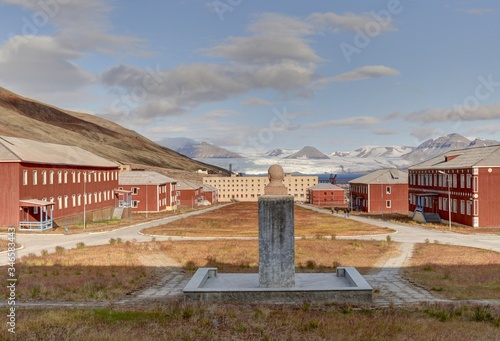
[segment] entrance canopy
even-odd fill
[[[20,200],[19,205],[22,209],[22,216],[20,220],[19,226],[20,230],[33,231],[42,231],[54,228],[53,227],[53,223],[52,216],[54,203],[49,201],[44,201],[36,199],[29,199],[25,200]]]

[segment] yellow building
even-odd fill
[[[264,194],[264,188],[269,182],[268,176],[247,176],[233,175],[229,177],[203,177],[203,184],[212,186],[218,189],[219,193],[219,202],[229,202],[233,200],[240,201],[257,201],[259,196]],[[308,193],[307,189],[318,184],[318,176],[299,176],[286,174],[283,183],[288,189],[288,194],[294,196],[294,200],[306,202],[308,199]]]

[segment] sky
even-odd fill
[[[351,150],[364,146],[416,146],[428,139],[454,133],[470,137],[500,140],[500,2],[496,0],[413,0],[330,1],[310,0],[146,0],[142,1],[114,0],[0,0],[0,86],[25,96],[67,109],[80,111],[110,119],[155,141],[171,137],[186,137],[215,144],[237,152],[265,151],[277,148],[292,149],[313,146],[324,152]]]

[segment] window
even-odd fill
[[[457,174],[453,174],[453,188],[457,188]]]
[[[66,184],[68,181],[68,171],[64,171],[64,183]]]
[[[23,170],[23,185],[27,185],[28,183],[28,172],[27,170]]]
[[[38,176],[36,175],[38,175],[37,170],[33,170],[32,175],[33,173],[33,185],[37,185],[38,180]]]
[[[43,170],[41,174],[42,174],[42,185],[46,185],[47,183],[47,178],[46,174],[47,175],[45,170]]]
[[[34,207],[33,208],[33,212],[34,214],[38,214],[38,207],[36,206]]]
[[[465,174],[460,174],[460,188],[465,188]]]
[[[460,214],[465,214],[465,200],[461,200],[460,203]]]
[[[68,197],[66,194],[64,197],[64,208],[67,208],[68,206]]]
[[[132,190],[132,194],[135,195],[139,194],[138,193],[139,188],[135,187],[134,187],[130,190]]]
[[[72,196],[72,207],[75,207],[76,205],[76,196],[74,193]]]
[[[386,208],[391,208],[391,200],[386,200]]]
[[[58,171],[58,183],[61,184],[62,182],[62,171]]]
[[[76,183],[76,172],[74,171],[72,171],[72,183]]]
[[[386,189],[386,194],[391,194],[391,186],[387,186]]]
[[[473,178],[473,192],[478,192],[478,178],[479,177],[475,176]]]
[[[77,174],[77,182],[80,183],[81,181],[81,174],[80,170]]]
[[[452,201],[453,213],[457,213],[457,199],[453,199]]]
[[[78,206],[81,206],[81,194],[78,194],[77,200]]]
[[[467,201],[466,214],[470,216],[472,212],[472,201],[467,200],[469,201]]]
[[[49,183],[52,184],[54,183],[54,171],[50,171]]]
[[[472,176],[471,174],[467,174],[466,177],[466,188],[471,188],[471,182]]]
[[[60,196],[58,196],[58,209],[62,209],[62,197]]]
[[[138,206],[138,201],[134,200],[133,202],[132,200],[132,208],[137,208]]]

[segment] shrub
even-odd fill
[[[390,235],[388,235],[386,236],[386,240],[389,244],[392,240],[392,239]]]
[[[82,242],[80,242],[76,244],[77,249],[81,249],[85,248],[85,244]]]
[[[116,243],[116,239],[112,238],[109,240],[109,245],[115,245]]]
[[[58,254],[64,253],[65,249],[64,247],[60,246],[56,246],[55,248],[55,252]]]

